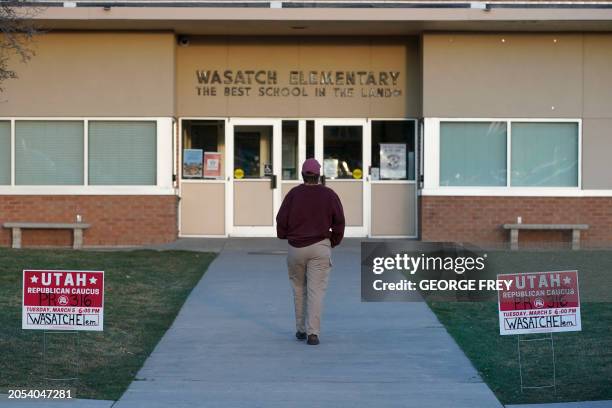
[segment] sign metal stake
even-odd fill
[[[77,385],[80,380],[80,338],[79,331],[51,331],[43,330],[43,379],[46,388],[49,381],[57,382],[64,381],[74,381]],[[47,348],[48,343],[47,338],[48,334],[58,335],[65,334],[70,334],[74,335],[75,347],[75,363],[69,364],[75,368],[74,377],[50,377],[48,373]]]
[[[534,389],[549,388],[553,388],[556,394],[556,371],[555,352],[553,332],[549,332],[548,336],[536,338],[528,339],[521,339],[521,335],[517,335],[517,346],[518,356],[519,370],[521,393],[523,393],[525,389]],[[538,341],[546,341],[548,340],[550,341],[552,356],[553,373],[552,378],[552,384],[549,385],[531,386],[524,385],[523,375],[523,371],[521,355],[521,343],[527,342]]]

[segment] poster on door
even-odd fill
[[[202,158],[202,149],[183,149],[183,178],[202,178],[202,165],[203,167]]]
[[[581,331],[581,321],[578,276],[578,271],[568,271],[542,272],[506,274],[498,275],[497,279],[510,282],[509,286],[498,292],[498,306],[500,335],[578,331]]]
[[[217,152],[204,152],[204,178],[221,178],[221,153]]]
[[[380,145],[380,179],[406,179],[406,144],[382,143]]]

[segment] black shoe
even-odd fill
[[[319,343],[319,339],[317,335],[313,334],[309,335],[308,336],[307,344],[310,345],[318,345]]]
[[[304,332],[297,331],[295,335],[298,340],[305,340],[307,338],[307,334]]]

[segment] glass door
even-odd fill
[[[416,120],[404,119],[371,119],[371,146],[370,195],[370,222],[369,232],[372,237],[417,238],[417,149],[416,136],[417,124]]]
[[[315,121],[315,157],[321,162],[326,185],[334,190],[340,197],[344,210],[346,222],[345,236],[363,237],[368,235],[368,218],[370,202],[369,198],[369,183],[366,183],[368,169],[370,165],[370,125],[365,119],[325,119]]]
[[[229,185],[228,206],[228,229],[231,236],[275,236],[275,217],[280,205],[279,177],[282,171],[281,152],[281,124],[280,120],[260,119],[229,119],[228,124],[228,137],[231,142],[227,173]]]

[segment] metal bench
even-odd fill
[[[12,229],[12,248],[17,249],[21,248],[21,229],[73,229],[73,249],[81,249],[83,246],[83,230],[89,228],[91,224],[81,223],[41,223],[19,222],[5,222],[2,227]]]
[[[585,224],[504,224],[503,228],[510,231],[510,242],[511,250],[517,250],[518,248],[519,230],[572,230],[572,250],[576,250],[580,249],[580,231],[589,229],[589,225]]]

